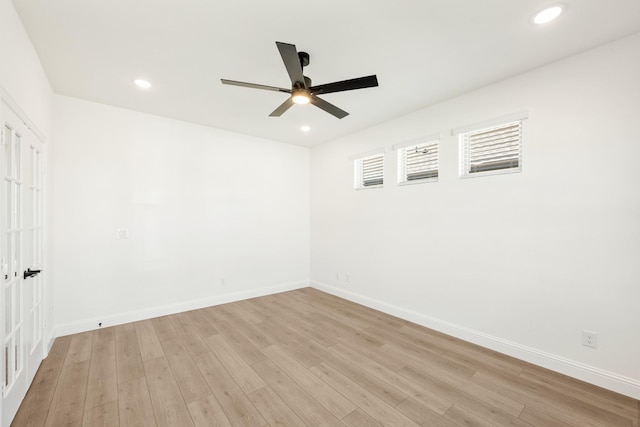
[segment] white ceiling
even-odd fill
[[[565,0],[566,11],[558,20],[540,27],[530,23],[531,16],[554,1],[542,0],[323,0],[13,0],[56,93],[284,142],[310,146],[345,135],[596,46],[640,31],[640,0]],[[311,55],[311,63],[304,71],[317,85],[377,73],[380,87],[325,95],[324,99],[351,113],[341,121],[311,105],[295,106],[278,119],[267,115],[287,98],[287,94],[221,85],[222,78],[290,88],[289,80],[274,41],[290,42]],[[137,78],[149,79],[154,86],[146,91],[136,88],[131,81]],[[304,135],[299,129],[303,123],[313,129]]]

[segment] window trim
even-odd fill
[[[437,182],[439,178],[440,156],[441,135],[439,133],[424,136],[393,145],[392,148],[396,151],[397,159],[397,185],[401,186],[408,185],[422,184],[432,182]],[[425,144],[432,143],[436,142],[438,146],[438,158],[437,160],[438,166],[437,170],[438,176],[411,180],[406,179],[405,168],[404,162],[405,158],[403,151],[408,148]]]
[[[484,176],[521,173],[523,169],[523,144],[524,122],[528,117],[528,111],[522,111],[520,112],[481,122],[452,129],[452,135],[458,137],[459,165],[459,177],[464,179]],[[475,172],[468,171],[465,157],[466,151],[466,145],[462,135],[472,132],[495,127],[505,126],[518,121],[520,125],[520,134],[518,158],[518,166],[514,167]]]
[[[372,151],[356,156],[350,156],[353,162],[354,184],[354,189],[358,191],[379,188],[383,188],[385,179],[385,167],[384,167],[386,156],[386,149],[380,149],[378,150]],[[362,177],[362,162],[366,160],[382,156],[382,183],[371,185],[364,185]]]

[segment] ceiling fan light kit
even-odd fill
[[[317,95],[339,92],[378,86],[377,75],[372,75],[315,86],[311,86],[311,79],[303,75],[303,68],[310,64],[310,55],[305,52],[298,52],[295,45],[276,41],[277,46],[292,84],[291,89],[237,81],[225,79],[220,80],[224,84],[287,93],[291,96],[270,114],[271,117],[279,117],[294,104],[311,104],[340,119],[346,117],[349,113],[318,97]]]
[[[292,91],[292,96],[291,98],[294,103],[299,104],[306,104],[310,103],[310,94],[308,90],[300,89],[296,89],[298,90]]]

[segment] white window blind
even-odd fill
[[[501,171],[502,170],[515,172],[520,170],[521,164],[521,150],[522,120],[512,122],[467,132],[460,134],[460,139],[462,154],[461,175],[470,175],[483,172]]]
[[[439,148],[439,140],[419,143],[413,146],[408,146],[400,149],[398,158],[399,164],[399,183],[405,183],[428,180],[436,180],[438,176]]]
[[[364,188],[383,185],[384,169],[384,154],[382,153],[354,160],[355,166],[354,165],[355,172],[355,188]]]

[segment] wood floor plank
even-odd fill
[[[143,321],[135,322],[134,325],[142,360],[143,362],[149,360],[159,357],[164,356],[163,350],[152,323],[149,319]]]
[[[113,401],[108,403],[88,409],[84,412],[83,427],[119,427],[118,401]]]
[[[255,312],[248,310],[246,305],[243,301],[239,301],[239,302],[227,305],[228,311],[235,317],[240,318],[250,323],[258,323],[263,321],[266,316],[260,316],[253,313]]]
[[[274,342],[278,342],[281,347],[286,347],[288,353],[293,355],[295,359],[306,367],[314,366],[318,364],[322,361],[316,355],[309,351],[300,344],[311,338],[308,338],[296,333],[281,321],[275,321],[273,318],[268,321],[254,325]]]
[[[201,309],[199,310],[195,310],[184,313],[188,318],[191,324],[191,326],[202,339],[204,339],[212,335],[217,335],[219,332],[207,315],[205,311]]]
[[[518,376],[528,382],[537,386],[574,397],[597,407],[623,416],[637,422],[638,414],[638,402],[631,398],[598,388],[592,386],[578,380],[569,378],[561,374],[528,365]]]
[[[545,388],[542,388],[519,377],[514,378],[497,375],[485,372],[477,372],[470,380],[489,389],[498,390],[511,396],[524,404],[554,417],[571,425],[588,426],[594,427],[599,426],[633,426],[633,421],[620,415],[593,406],[581,400],[562,393],[555,393]],[[566,409],[573,408],[572,412]]]
[[[316,322],[320,326],[326,329],[339,338],[340,342],[346,342],[359,347],[366,348],[371,351],[375,351],[385,343],[363,330],[359,330],[345,323],[322,313],[318,313],[310,316],[309,318],[312,322]]]
[[[325,382],[329,384],[343,395],[348,397],[351,402],[355,404],[366,413],[386,426],[417,426],[418,424],[413,421],[402,413],[396,410],[374,395],[347,378],[331,367],[323,363],[310,369],[315,374]]]
[[[229,420],[235,426],[263,426],[267,424],[260,414],[216,357],[211,353],[205,353],[194,358],[195,362]]]
[[[348,378],[383,400],[391,406],[395,406],[406,399],[407,395],[380,378],[374,375],[372,375],[352,360],[347,357],[345,357],[333,348],[326,348],[318,344],[315,341],[311,340],[304,344],[310,351],[318,355],[321,360],[339,371]]]
[[[89,369],[89,361],[84,361],[79,363],[65,364],[61,372],[49,413],[47,418],[46,425],[54,427],[61,426],[78,426],[82,425],[84,407]]]
[[[458,425],[428,408],[415,400],[411,398],[407,398],[403,402],[396,406],[396,409],[404,414],[422,426],[445,427],[454,427]]]
[[[526,422],[534,426],[557,427],[569,427],[570,424],[565,423],[548,414],[539,411],[533,408],[529,407],[525,407],[523,411],[519,417],[522,421]]]
[[[212,323],[220,333],[220,328],[216,326],[221,322],[228,322],[229,320],[223,309],[220,308],[224,305],[218,305],[214,306],[208,307],[202,309],[206,315]]]
[[[270,388],[265,386],[264,388],[254,391],[248,395],[249,398],[265,419],[271,426],[277,425],[284,426],[301,426],[305,424],[286,403]]]
[[[250,342],[258,348],[261,349],[270,345],[274,343],[270,338],[266,336],[257,328],[252,324],[237,316],[233,313],[228,313],[226,320],[233,324],[236,330],[243,334]]]
[[[358,408],[341,420],[343,424],[348,427],[383,427],[383,425],[371,417],[363,411]]]
[[[130,323],[125,325],[120,325],[115,327],[116,346],[116,358],[118,383],[125,383],[137,378],[144,377],[144,371],[142,361],[135,329]]]
[[[384,328],[390,328],[397,329],[405,325],[410,324],[410,322],[390,315],[355,303],[336,296],[312,289],[309,300],[316,311],[321,310],[331,312],[337,310],[344,315],[351,317],[357,317],[366,322],[368,326],[375,325]],[[296,291],[296,295],[300,294]]]
[[[44,426],[49,413],[55,390],[55,384],[48,387],[41,385],[36,388],[30,388],[19,409],[11,425],[23,427],[39,427]]]
[[[89,373],[87,391],[85,402],[85,409],[93,408],[98,406],[102,406],[110,402],[117,401],[117,377],[116,354],[115,328],[107,328],[95,331],[94,336],[92,350],[93,355],[90,361]]]
[[[281,320],[276,317],[272,317],[262,322],[256,323],[253,326],[270,339],[270,343],[289,344],[304,341],[307,339],[291,328],[290,328]]]
[[[336,351],[348,358],[371,374],[381,379],[438,414],[442,415],[453,405],[453,401],[442,396],[438,391],[425,388],[405,377],[369,358],[372,357],[378,358],[380,355],[367,353],[366,356],[344,345],[339,344],[335,346]]]
[[[187,405],[194,423],[196,427],[230,427],[232,426],[218,402],[212,394],[202,399],[192,402]]]
[[[249,365],[265,360],[266,356],[261,352],[259,348],[252,343],[247,337],[235,329],[232,324],[225,320],[226,321],[218,321],[216,324],[219,331],[243,358]]]
[[[517,419],[500,414],[500,417],[491,418],[486,411],[476,410],[467,408],[464,404],[455,403],[447,412],[444,416],[448,419],[459,425],[472,426],[482,426],[487,427],[502,426],[531,427],[529,424]]]
[[[463,379],[468,379],[477,372],[476,371],[464,365],[454,362],[439,355],[434,355],[428,352],[417,352],[412,348],[400,347],[393,343],[389,343],[383,345],[379,350],[380,355],[388,357],[396,357],[405,362],[405,366],[420,366],[424,370],[431,372],[443,381]]]
[[[331,318],[357,330],[363,330],[372,326],[372,318],[368,317],[366,318],[356,311],[352,310],[352,305],[347,305],[340,303],[336,304],[331,304]]]
[[[408,366],[397,372],[400,374],[426,388],[439,390],[442,395],[447,397],[454,402],[460,402],[464,403],[473,400],[484,403],[514,417],[518,417],[524,408],[524,404],[516,401],[495,391],[483,387],[468,380],[448,377],[449,381],[444,381],[437,378],[438,373],[431,371],[427,373],[410,366]]]
[[[354,403],[350,401],[309,370],[299,363],[279,347],[274,345],[262,350],[270,359],[270,360],[297,382],[304,389],[310,394],[337,418],[341,419],[350,413],[356,408]]]
[[[203,354],[208,353],[208,348],[193,326],[188,316],[184,313],[180,313],[169,316],[176,332],[184,344],[189,354],[193,357]]]
[[[273,308],[271,304],[267,303],[267,300],[262,297],[257,298],[252,298],[247,300],[241,301],[242,307],[246,310],[251,312],[254,317],[252,321],[255,323],[259,323],[265,320],[274,314]]]
[[[203,399],[211,394],[211,390],[205,381],[195,363],[179,339],[175,338],[162,343],[163,349],[179,388],[186,403],[189,403],[194,401]]]
[[[454,351],[448,350],[441,354],[442,357],[451,361],[457,364],[465,366],[475,371],[487,371],[516,376],[520,374],[524,368],[523,363],[516,363],[500,358],[489,356],[485,353],[481,352],[476,352],[464,347],[460,347]]]
[[[66,356],[72,339],[71,335],[56,338],[48,355],[43,361],[37,371],[31,387],[39,387],[50,388],[56,384],[65,361]]]
[[[435,352],[460,364],[462,364],[474,370],[490,370],[514,375],[518,375],[523,369],[526,364],[523,362],[487,349],[484,349],[476,345],[460,341],[428,329],[414,325],[406,325],[394,332],[395,336],[412,344],[431,349]]]
[[[64,364],[70,364],[87,361],[90,359],[92,346],[93,335],[93,331],[86,332],[72,335],[66,358]]]
[[[144,366],[149,394],[151,399],[157,425],[160,427],[184,427],[193,426],[191,417],[175,380],[171,372],[169,365],[164,356],[145,361]]]
[[[268,295],[252,302],[254,308],[257,304],[260,308],[255,308],[262,314],[261,319],[257,322],[252,323],[260,323],[273,316],[279,316],[285,313],[292,312],[298,314],[300,313],[300,307],[287,305],[282,299],[283,292],[275,295]]]
[[[333,346],[338,343],[337,337],[331,335],[324,330],[311,323],[304,321],[302,317],[293,315],[287,312],[282,314],[282,318],[290,325],[296,329],[301,334],[305,336],[307,340],[313,339],[315,341],[327,347]]]
[[[253,367],[269,386],[296,414],[308,426],[342,426],[339,420],[322,405],[310,395],[301,387],[270,360],[266,360],[253,365]]]
[[[163,316],[151,319],[150,320],[156,333],[157,338],[161,343],[173,339],[179,339],[178,335],[169,316]]]
[[[208,336],[205,341],[211,351],[228,371],[243,391],[247,394],[267,386],[261,378],[245,361],[233,348],[222,335]]]
[[[407,363],[401,355],[388,352],[384,354],[379,351],[369,351],[363,352],[361,347],[347,340],[348,341],[341,341],[331,348],[340,349],[340,353],[349,354],[353,354],[361,357],[363,353],[366,353],[367,360],[371,361],[380,366],[382,366],[391,371],[397,371],[408,365]]]
[[[145,378],[141,377],[118,385],[118,402],[120,427],[156,427],[155,418]]]

